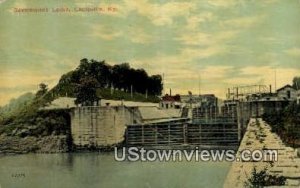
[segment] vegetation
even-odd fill
[[[282,176],[276,176],[267,174],[267,170],[266,168],[260,171],[256,171],[258,170],[254,167],[252,171],[251,176],[245,183],[245,187],[256,188],[268,186],[280,186],[285,185],[286,181],[286,178]]]
[[[121,90],[113,90],[109,88],[105,88],[103,89],[97,89],[97,95],[101,97],[101,98],[115,100],[122,100],[120,99],[131,101],[148,102],[159,102],[159,98],[156,96],[151,95],[146,98],[145,95],[146,94],[137,93],[133,93],[131,96],[131,93],[125,92]]]
[[[138,93],[151,95],[156,96],[161,95],[162,87],[162,77],[159,75],[155,75],[149,76],[144,69],[134,69],[130,67],[128,63],[111,66],[105,63],[105,61],[101,61],[82,59],[78,68],[62,76],[59,83],[55,89],[59,91],[64,90],[67,92],[74,93],[74,90],[77,85],[80,84],[82,78],[87,77],[95,79],[97,82],[97,88],[111,88],[115,90],[119,90],[124,91],[128,93],[134,92]]]
[[[45,94],[46,94],[48,90],[48,86],[44,83],[40,83],[39,85],[39,89],[36,94],[36,98],[40,98],[41,97]]]
[[[161,75],[155,75],[149,76],[144,69],[132,69],[127,62],[122,64],[112,66],[105,63],[105,61],[101,61],[82,59],[79,66],[74,70],[62,75],[57,85],[49,90],[47,85],[44,83],[39,84],[39,90],[35,94],[27,94],[14,101],[9,105],[0,109],[0,134],[5,133],[12,136],[24,136],[29,135],[34,136],[54,134],[61,134],[66,133],[66,128],[69,124],[69,118],[66,111],[59,110],[41,111],[39,109],[47,105],[56,98],[61,96],[76,97],[76,103],[83,103],[90,104],[100,98],[120,100],[122,99],[127,100],[147,102],[159,102],[158,94],[159,96],[163,88]]]
[[[300,105],[297,105],[296,102],[293,102],[284,109],[281,111],[275,111],[263,114],[263,119],[271,125],[272,129],[272,131],[278,134],[282,139],[285,143],[289,144],[294,147],[298,146],[300,143],[299,144],[300,136]]]
[[[33,98],[34,100],[35,95],[29,92],[22,95],[15,99],[11,99],[9,103],[6,105],[2,107],[0,107],[0,118],[6,117],[18,113],[18,110],[19,112],[21,108],[22,109],[32,102]],[[0,120],[1,122],[1,118]]]
[[[89,105],[93,105],[93,101],[94,102],[99,100],[99,97],[97,95],[97,87],[98,81],[94,78],[90,76],[86,76],[82,78],[81,78],[79,83],[75,90],[76,99],[75,102],[77,104],[86,103]]]
[[[299,90],[300,88],[300,77],[294,77],[293,80],[293,87],[297,90]]]
[[[59,96],[66,96],[78,98],[77,103],[84,102],[85,100],[89,103],[93,100],[99,98],[112,99],[121,100],[121,99],[134,101],[149,102],[158,102],[162,89],[162,77],[159,75],[155,75],[149,76],[144,69],[134,69],[130,67],[128,63],[124,63],[112,66],[105,63],[105,61],[101,61],[82,59],[79,66],[74,70],[62,75],[57,85],[50,90],[43,96],[43,100],[48,101],[48,102]],[[94,86],[88,91],[85,84],[91,84]],[[97,96],[94,95],[96,89]]]
[[[70,120],[69,114],[67,110],[57,110],[53,111],[39,111],[35,114],[30,116],[26,116],[26,118],[17,118],[16,120],[5,126],[0,126],[0,134],[5,133],[9,136],[18,136],[22,137],[31,136],[40,137],[38,136],[58,135],[62,134],[65,135],[69,133],[70,132],[69,123],[69,118]]]

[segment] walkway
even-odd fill
[[[281,140],[278,135],[271,132],[271,127],[261,119],[251,119],[248,125],[247,130],[242,140],[241,144],[237,153],[237,157],[239,157],[239,152],[240,152],[246,149],[253,151],[254,150],[264,150],[262,149],[278,150],[278,160],[272,166],[270,162],[256,161],[247,162],[243,161],[237,162],[233,162],[233,163],[229,172],[226,180],[224,184],[224,188],[240,187],[244,187],[244,184],[251,175],[251,173],[254,167],[259,171],[267,167],[268,174],[274,175],[283,176],[287,178],[286,187],[300,187],[300,159],[297,155],[296,150],[290,147],[285,146]]]

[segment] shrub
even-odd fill
[[[286,178],[282,176],[278,176],[272,175],[267,174],[267,168],[262,169],[264,170],[259,171],[254,167],[252,171],[251,176],[245,183],[245,187],[256,188],[268,186],[280,186],[285,185],[286,181]]]

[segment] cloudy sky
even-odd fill
[[[196,94],[201,93],[214,93],[221,97],[225,97],[226,87],[251,84],[274,84],[275,69],[277,73],[277,87],[290,83],[293,77],[300,74],[300,0],[283,1],[277,0],[168,0],[116,0],[91,0],[83,2],[78,0],[63,1],[59,0],[48,1],[44,0],[0,0],[0,105],[7,103],[10,99],[28,91],[35,91],[39,82],[46,82],[50,87],[55,85],[62,74],[73,69],[79,64],[79,60],[85,57],[90,59],[105,60],[110,64],[129,62],[132,67],[143,68],[151,74],[164,74],[165,80],[165,88],[172,88],[173,93],[187,94],[189,90]],[[67,7],[72,10],[76,7],[100,7],[106,10],[109,6],[117,9],[114,13],[110,11],[83,13],[74,12],[66,13],[54,13],[50,10],[57,7]],[[15,13],[13,8],[49,8],[49,13]]]

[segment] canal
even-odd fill
[[[33,154],[9,156],[0,156],[0,188],[64,188],[103,188],[116,187],[145,188],[156,187],[169,188],[179,188],[186,187],[193,188],[222,187],[230,167],[231,163],[227,162],[190,162],[186,161],[182,162],[115,162],[113,153],[75,153],[71,154]]]

